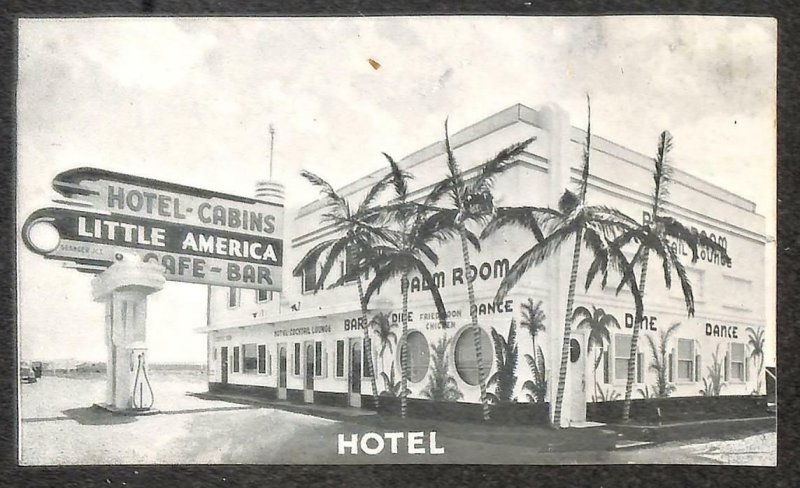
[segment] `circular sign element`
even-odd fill
[[[574,338],[570,340],[570,361],[573,363],[577,362],[580,358],[581,350],[580,342]]]
[[[60,234],[56,227],[48,221],[44,220],[39,220],[32,223],[27,230],[28,243],[40,253],[49,253],[55,251],[58,247],[60,243]]]

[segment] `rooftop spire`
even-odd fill
[[[270,142],[269,165],[269,180],[272,180],[273,174],[273,155],[274,143],[275,129],[272,123],[269,124]]]

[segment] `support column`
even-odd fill
[[[566,305],[573,245],[571,240],[546,262],[549,284],[549,306],[548,315],[551,319],[547,332],[547,358],[549,415],[552,423],[554,416],[555,402],[559,373],[563,335],[564,312]],[[570,151],[570,135],[572,128],[568,113],[556,103],[551,103],[538,108],[542,116],[543,128],[547,131],[548,175],[549,182],[548,191],[548,205],[558,209],[558,202],[565,189],[570,187],[572,165],[580,162],[578,160],[572,161]],[[568,403],[570,378],[568,374],[564,400],[562,404],[562,428],[568,421],[568,409],[564,408]]]
[[[117,261],[92,281],[94,301],[104,302],[106,307],[105,320],[105,334],[107,350],[107,382],[105,403],[100,406],[115,412],[127,413],[144,412],[150,409],[153,403],[153,394],[147,378],[146,345],[146,318],[147,296],[158,291],[163,287],[165,280],[163,267],[159,264],[143,262],[138,256],[119,253],[116,256]]]

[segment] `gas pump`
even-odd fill
[[[140,411],[145,411],[150,409],[154,402],[154,394],[148,377],[147,370],[146,356],[147,348],[144,342],[136,342],[130,345],[130,367],[131,371],[135,371],[131,395],[131,401],[133,410]]]

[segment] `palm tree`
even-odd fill
[[[536,349],[533,355],[525,354],[524,357],[528,365],[531,372],[532,379],[525,381],[522,387],[528,402],[533,403],[544,403],[546,399],[547,389],[547,374],[544,356],[540,346],[536,346]]]
[[[672,147],[672,138],[668,130],[660,133],[656,157],[654,159],[654,189],[651,208],[651,221],[633,226],[621,234],[611,245],[619,250],[632,241],[638,242],[638,248],[630,264],[634,266],[641,262],[638,290],[639,298],[642,302],[644,297],[650,250],[654,251],[661,261],[666,288],[671,288],[673,268],[679,279],[689,317],[694,315],[694,300],[691,283],[672,243],[676,241],[685,243],[692,250],[692,263],[698,260],[698,246],[705,246],[711,251],[720,253],[722,262],[726,262],[730,259],[723,247],[703,234],[692,232],[688,227],[671,217],[660,215],[667,200],[671,170],[668,160],[669,153]],[[633,326],[630,355],[623,409],[623,423],[629,420],[632,387],[635,376],[635,365],[640,327],[645,311],[637,307],[637,311]],[[618,287],[618,291],[631,280],[624,279]]]
[[[395,363],[392,362],[389,369],[390,373],[388,376],[385,372],[381,372],[381,377],[383,378],[385,386],[386,386],[384,391],[379,395],[391,398],[401,397],[400,398],[411,392],[408,389],[402,390],[402,382],[395,382]]]
[[[494,327],[490,328],[494,344],[496,365],[496,371],[490,378],[488,382],[488,386],[495,386],[495,392],[488,394],[494,403],[506,403],[515,401],[514,391],[517,379],[516,371],[518,362],[518,347],[516,341],[516,321],[512,318],[507,338],[498,333]]]
[[[760,394],[761,378],[761,374],[764,362],[764,358],[765,332],[763,327],[756,330],[751,327],[747,327],[748,339],[748,345],[750,348],[750,357],[753,361],[754,365],[758,364],[757,373],[756,371],[757,379],[756,388],[755,390],[756,394]]]
[[[455,378],[449,374],[449,366],[447,350],[450,342],[446,336],[442,336],[435,344],[431,346],[433,363],[432,371],[429,377],[429,383],[422,392],[423,396],[435,401],[456,401],[464,397],[459,389]]]
[[[655,392],[655,396],[662,398],[668,397],[675,389],[674,385],[669,384],[669,377],[668,350],[670,337],[677,329],[681,325],[680,322],[676,322],[666,329],[661,331],[658,347],[652,337],[648,335],[646,337],[653,357],[649,366],[650,369],[656,372],[657,378]]]
[[[587,135],[584,147],[582,172],[578,195],[566,190],[558,202],[558,209],[538,207],[521,207],[513,209],[499,209],[496,216],[483,231],[482,238],[492,234],[505,225],[514,225],[530,230],[536,238],[535,245],[523,253],[511,267],[499,286],[495,299],[501,302],[529,269],[540,264],[555,253],[569,239],[574,238],[571,270],[564,321],[563,338],[557,390],[553,410],[553,424],[560,427],[561,413],[566,379],[574,300],[582,241],[595,253],[605,253],[605,246],[599,247],[608,233],[636,225],[636,221],[615,209],[604,206],[586,206],[585,199],[588,183],[591,141],[591,116],[590,101],[587,94],[588,116]],[[545,223],[549,226],[550,232],[545,238],[541,228]]]
[[[543,302],[540,300],[534,304],[533,298],[528,298],[527,302],[521,303],[522,319],[519,326],[527,330],[531,337],[532,343],[532,349],[534,356],[536,353],[536,337],[538,333],[545,330],[545,326],[544,322],[547,317],[542,309]]]
[[[293,274],[298,276],[309,263],[322,263],[321,270],[315,287],[315,291],[323,287],[327,277],[336,262],[346,259],[357,261],[346,267],[341,277],[328,288],[331,288],[353,280],[357,282],[364,340],[367,371],[371,378],[371,384],[376,408],[378,408],[378,393],[371,350],[371,341],[367,324],[367,306],[362,279],[363,267],[358,262],[364,260],[371,247],[375,244],[388,241],[393,237],[384,230],[384,217],[374,203],[389,183],[389,178],[383,178],[370,188],[354,212],[347,200],[336,192],[328,182],[311,172],[303,170],[300,174],[321,191],[325,204],[325,212],[322,216],[322,223],[332,226],[339,234],[318,244],[309,250],[294,269]]]
[[[489,420],[490,416],[489,400],[486,393],[486,373],[483,363],[483,354],[481,342],[481,330],[478,323],[476,303],[473,285],[474,276],[471,276],[471,262],[468,241],[480,251],[478,240],[471,240],[466,223],[482,221],[493,213],[493,196],[491,191],[494,178],[509,168],[513,161],[536,137],[531,138],[504,148],[491,159],[479,166],[478,174],[471,181],[466,181],[452,149],[449,137],[448,124],[446,119],[445,124],[445,146],[447,158],[448,175],[431,190],[426,203],[433,212],[432,218],[441,222],[448,231],[444,238],[459,236],[465,273],[471,323],[478,370],[478,377],[484,420]],[[446,195],[450,197],[450,205],[444,208],[435,206]]]
[[[589,311],[586,307],[580,306],[576,308],[573,314],[573,323],[578,319],[583,318],[577,325],[576,329],[589,329],[588,346],[589,351],[595,350],[597,353],[594,366],[594,376],[595,390],[597,385],[597,370],[602,359],[606,343],[610,343],[610,337],[609,328],[613,327],[620,328],[618,320],[612,315],[605,312],[603,308],[598,308],[592,305],[592,311]]]
[[[393,343],[397,343],[397,337],[393,329],[397,327],[396,323],[391,321],[389,315],[380,311],[379,313],[372,318],[370,322],[370,326],[375,334],[380,343],[380,350],[379,355],[381,359],[383,363],[384,352],[388,349],[391,355],[393,352]]]
[[[409,284],[408,275],[418,272],[431,294],[442,325],[445,325],[446,310],[433,276],[428,268],[426,261],[435,266],[438,262],[438,256],[430,246],[433,241],[440,240],[444,230],[443,221],[431,218],[426,206],[409,200],[407,181],[411,176],[402,171],[394,160],[389,155],[384,153],[390,165],[389,179],[395,191],[395,202],[383,207],[382,214],[391,217],[400,227],[399,232],[388,231],[394,236],[383,243],[372,247],[363,266],[375,270],[375,275],[365,291],[365,302],[369,303],[370,299],[379,288],[393,278],[399,276],[401,280],[402,308],[401,322],[402,326],[401,342],[408,338],[408,306]],[[402,377],[401,384],[401,417],[405,418],[407,413],[407,385],[409,374],[408,348],[404,343],[400,348]],[[471,236],[477,242],[477,237]]]

